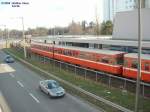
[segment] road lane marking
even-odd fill
[[[14,78],[16,76],[12,73],[9,73],[10,76]]]
[[[24,85],[19,81],[16,82],[22,87],[24,87]]]
[[[28,94],[38,103],[40,103],[40,101],[31,93]]]

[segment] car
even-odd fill
[[[6,63],[14,63],[15,59],[14,61],[14,57],[13,59],[10,55],[7,55],[4,60]]]
[[[40,90],[47,94],[51,97],[63,97],[65,95],[65,91],[63,87],[61,87],[57,81],[53,80],[44,80],[39,82],[39,86]]]

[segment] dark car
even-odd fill
[[[7,55],[4,60],[6,63],[13,63],[15,60],[9,55]]]

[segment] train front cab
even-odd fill
[[[136,53],[130,53],[125,55],[124,54],[124,59],[123,72],[123,76],[135,79],[137,78],[137,72],[138,74],[137,70],[138,66],[137,55]],[[145,82],[150,82],[150,55],[144,54],[142,54],[141,57],[142,57],[141,62],[141,80]]]

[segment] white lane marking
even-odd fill
[[[24,87],[24,85],[19,81],[16,82],[22,87]]]
[[[9,73],[10,76],[14,78],[16,76],[12,73]]]
[[[40,103],[40,101],[31,93],[28,94],[38,103]]]

